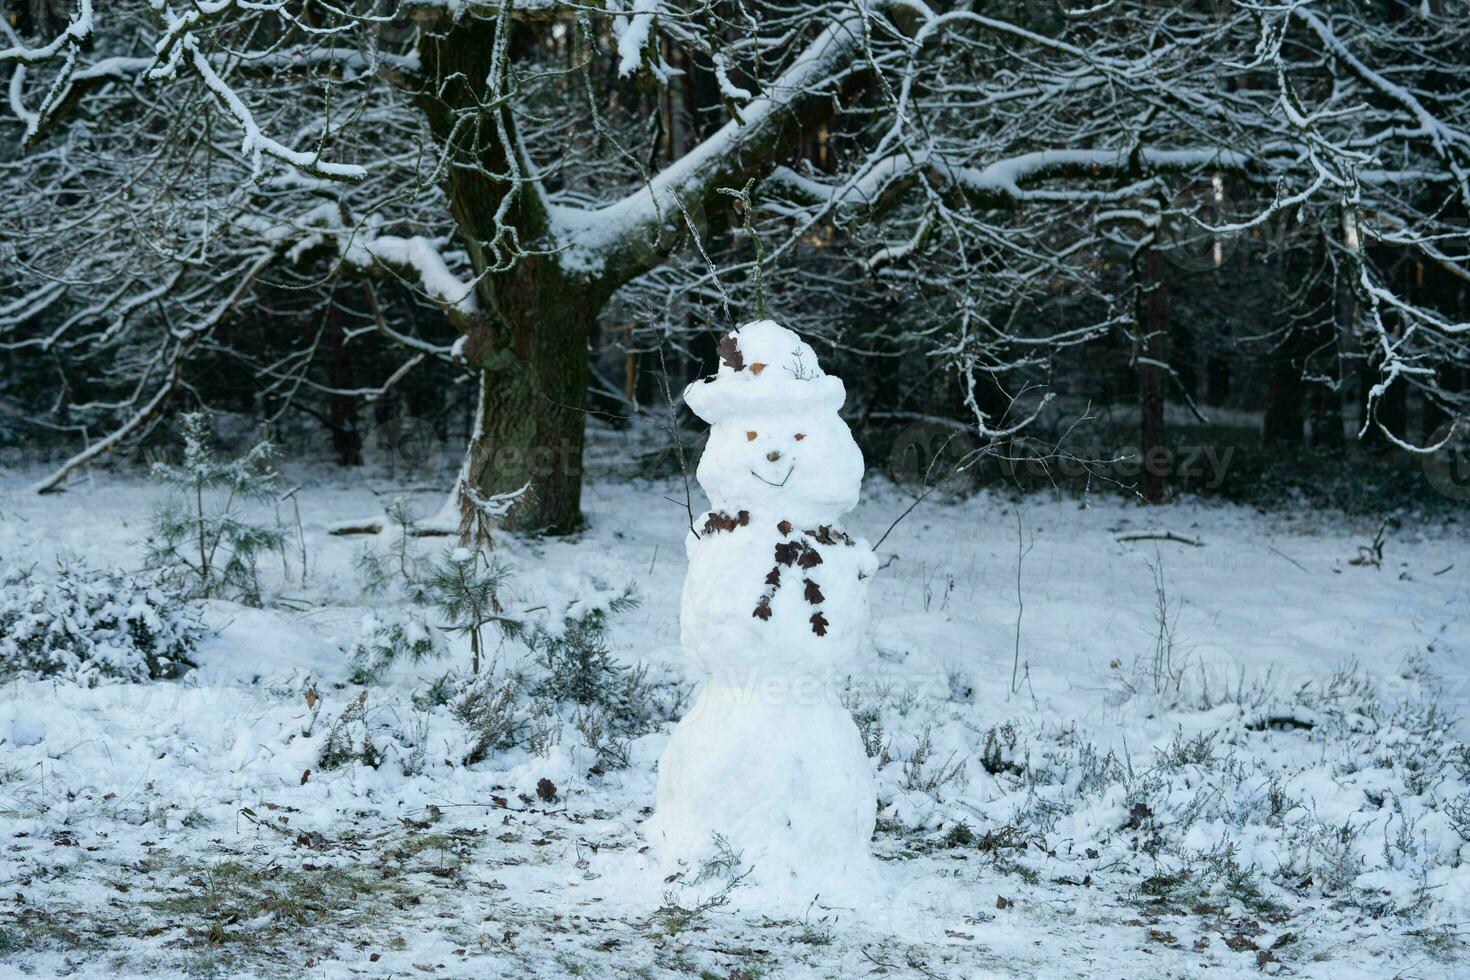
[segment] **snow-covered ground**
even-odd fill
[[[880,547],[871,637],[843,692],[873,752],[882,805],[876,840],[887,897],[855,907],[843,894],[821,894],[802,917],[772,918],[720,898],[719,873],[696,885],[657,877],[643,837],[668,724],[626,746],[625,768],[598,757],[568,706],[542,705],[539,736],[466,767],[464,730],[447,709],[412,699],[449,668],[467,668],[467,643],[456,637],[449,660],[395,666],[381,684],[351,685],[344,651],[365,615],[404,600],[363,596],[356,556],[389,540],[328,536],[330,523],[380,512],[384,503],[353,473],[308,470],[299,498],[308,555],[307,581],[271,581],[268,609],[210,602],[199,668],[180,680],[84,687],[56,680],[8,680],[0,691],[0,973],[38,975],[478,976],[935,977],[1459,977],[1470,971],[1463,947],[1470,906],[1470,765],[1456,739],[1470,736],[1470,560],[1464,526],[1389,529],[1380,564],[1352,563],[1377,530],[1316,515],[1268,515],[1186,501],[1153,511],[1107,496],[1081,501],[994,495],[920,505]],[[592,478],[583,497],[590,528],[571,539],[499,539],[497,554],[515,567],[505,611],[558,628],[565,613],[634,585],[642,604],[609,620],[617,658],[648,665],[648,697],[686,705],[694,677],[678,650],[678,600],[685,571],[683,481]],[[60,496],[31,496],[25,471],[0,477],[0,558],[45,563],[60,553],[137,568],[157,488],[134,476],[97,474]],[[323,742],[365,691],[365,725],[384,761],[321,769]],[[848,528],[875,542],[908,501],[882,478],[870,480]],[[528,656],[518,641],[496,650],[495,671],[513,670]],[[1203,542],[1119,541],[1128,532],[1161,529]],[[637,448],[603,432],[596,449],[606,459]],[[444,548],[443,538],[413,542],[422,555]]]

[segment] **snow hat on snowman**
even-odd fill
[[[698,477],[716,511],[770,512],[803,527],[834,522],[857,504],[863,470],[862,455],[838,413],[846,397],[842,379],[822,373],[813,349],[793,332],[768,319],[748,323],[721,338],[719,346],[721,365],[717,374],[687,385],[683,396],[692,411],[713,426],[698,468]]]
[[[721,364],[716,375],[697,380],[686,387],[684,397],[691,410],[712,425],[757,413],[815,411],[837,412],[846,397],[841,379],[823,373],[813,349],[792,331],[771,320],[752,321],[723,336],[718,346]]]

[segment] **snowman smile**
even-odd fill
[[[770,486],[777,487],[784,487],[790,476],[794,470],[794,462],[787,470],[785,476],[781,478],[780,482],[775,482],[765,477],[753,470],[750,471],[753,476]]]

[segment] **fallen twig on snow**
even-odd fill
[[[1133,532],[1117,536],[1116,540],[1122,543],[1150,540],[1171,541],[1188,545],[1194,547],[1205,547],[1205,542],[1196,538],[1191,538],[1168,531],[1143,531],[1139,532]]]
[[[338,522],[328,526],[327,533],[333,536],[372,535],[381,533],[391,524],[395,524],[385,514],[376,517]],[[408,529],[406,533],[410,537],[444,537],[456,534],[458,529],[450,527],[446,524],[427,523]]]
[[[1289,562],[1305,573],[1310,570],[1298,561],[1285,554],[1274,547],[1268,546],[1268,550],[1273,553]]]

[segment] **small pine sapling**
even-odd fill
[[[411,699],[413,706],[420,711],[427,711],[448,705],[456,695],[459,687],[459,681],[457,673],[450,670],[434,679],[427,687],[414,693]]]
[[[370,612],[364,619],[359,634],[346,650],[351,667],[350,679],[352,683],[365,685],[379,681],[383,673],[401,657],[406,657],[417,663],[427,659],[441,657],[445,652],[443,639],[417,616],[405,615],[381,617]]]
[[[518,621],[502,616],[498,594],[508,579],[509,569],[500,562],[491,560],[478,549],[461,547],[447,550],[440,560],[431,564],[423,583],[426,594],[444,618],[444,629],[469,638],[471,649],[471,672],[478,675],[484,650],[484,628],[495,624],[506,634],[517,634],[521,626]]]
[[[612,657],[608,643],[608,614],[626,611],[637,607],[640,601],[630,585],[619,595],[600,605],[564,619],[562,632],[557,635],[540,628],[526,640],[546,674],[536,692],[558,700],[570,700],[582,705],[599,704],[615,708],[623,708],[624,678],[627,668]]]
[[[356,566],[363,583],[363,591],[370,595],[384,594],[396,580],[401,582],[407,598],[416,603],[432,600],[426,595],[423,580],[424,559],[415,553],[411,545],[418,522],[402,497],[393,499],[385,508],[385,514],[392,527],[391,533],[384,535],[388,542],[382,546],[367,545],[358,553]]]
[[[272,503],[276,499],[277,477],[271,465],[275,450],[268,441],[261,441],[236,459],[220,459],[210,444],[210,418],[204,413],[188,413],[180,419],[185,446],[181,464],[154,463],[151,475],[173,492],[155,507],[146,564],[187,594],[198,597],[228,596],[256,606],[262,603],[257,559],[261,554],[283,548],[286,536],[282,530],[251,522],[244,513],[247,505]]]
[[[531,683],[530,692],[541,700],[555,704],[573,703],[577,706],[570,721],[597,756],[600,769],[626,768],[630,763],[631,742],[679,715],[683,699],[679,691],[656,688],[643,664],[631,667],[614,659],[609,642],[609,614],[635,608],[640,602],[631,586],[621,593],[563,619],[563,629],[556,634],[540,626],[523,638],[535,657],[539,675]]]
[[[415,516],[411,513],[405,500],[401,497],[396,497],[385,508],[386,517],[397,529],[392,548],[392,560],[398,573],[406,583],[416,579],[420,560],[412,552],[409,543],[418,522]]]

